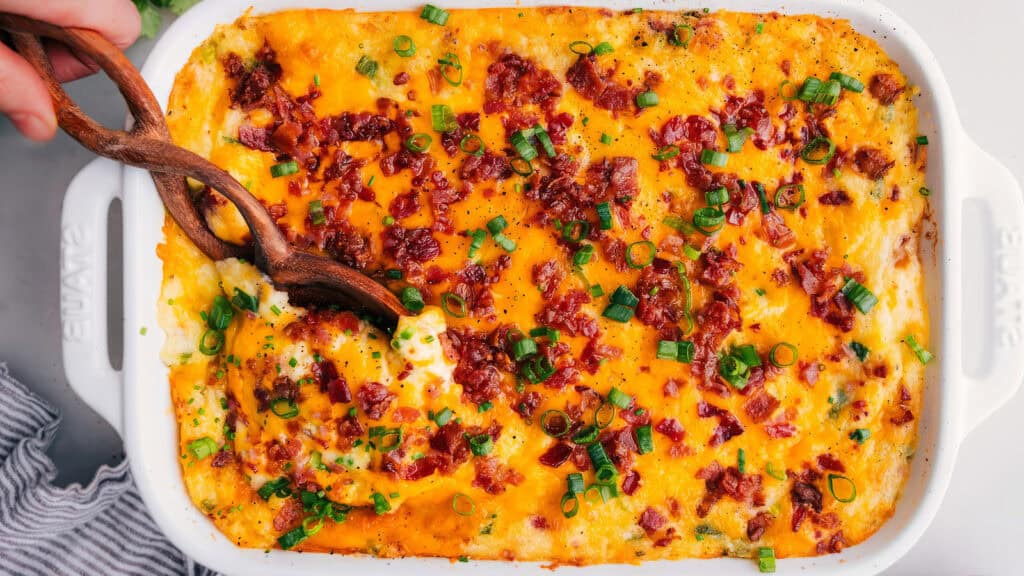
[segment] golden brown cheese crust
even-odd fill
[[[415,286],[429,307],[389,336],[349,314],[295,308],[246,262],[210,262],[167,220],[161,309],[185,481],[194,502],[239,546],[272,548],[283,534],[310,535],[284,542],[305,550],[528,560],[579,564],[755,554],[770,546],[778,557],[833,553],[868,538],[891,515],[908,472],[923,386],[923,366],[903,340],[910,335],[927,348],[928,321],[917,243],[924,210],[924,147],[915,144],[917,117],[901,72],[877,45],[842,21],[817,17],[743,14],[613,13],[592,8],[454,11],[443,28],[411,14],[297,11],[242,18],[215,31],[178,75],[168,108],[173,140],[226,168],[262,200],[296,245],[333,256],[398,290]],[[589,423],[614,386],[633,398],[627,408],[615,409],[599,440],[616,467],[616,498],[579,497],[578,514],[567,519],[560,509],[570,472],[595,482],[586,448],[544,433],[540,416],[550,409],[568,414],[574,433]],[[844,90],[834,107],[785,99],[810,76],[826,79],[837,70],[866,84],[863,93]],[[225,240],[244,241],[248,233],[236,212],[212,191],[197,195],[212,229]],[[530,176],[517,175],[512,132],[543,125],[558,155],[551,159],[538,139]],[[199,347],[217,295],[232,297],[253,296],[236,301],[221,349],[208,356]],[[685,225],[720,185],[729,192],[721,230],[707,237]],[[763,366],[748,370],[742,390],[720,375],[720,355],[751,344]],[[555,372],[538,384],[529,381],[548,366],[535,355],[517,363],[512,341],[543,326],[559,330],[558,342],[533,337]],[[723,168],[699,164],[702,149],[726,150],[723,123],[754,131]],[[641,300],[625,324],[601,315],[620,284]],[[858,312],[838,290],[852,276],[879,298],[869,313]],[[837,152],[827,165],[808,164],[799,153],[816,136],[829,136]],[[503,215],[512,253],[488,234],[476,250],[471,232]],[[659,341],[693,342],[693,363],[658,358]],[[448,104],[458,120],[454,135],[432,130],[431,105]],[[807,201],[794,211],[775,204],[777,189],[801,183]],[[574,40],[612,44],[611,54],[579,56],[568,48]],[[783,341],[798,351],[793,366],[774,367],[769,352]],[[447,83],[436,62],[458,56],[462,83]],[[414,132],[431,135],[426,154],[411,153],[403,144]],[[391,44],[398,34],[412,37],[416,54],[402,58]],[[488,435],[494,446],[486,456],[473,455],[467,436],[484,445]],[[642,454],[635,442],[651,427],[654,452]],[[295,160],[296,173],[273,178],[270,167]],[[372,78],[355,70],[363,55],[378,64]],[[658,105],[640,110],[637,94],[656,92]],[[485,156],[470,156],[469,133],[480,136]],[[612,228],[602,231],[598,211],[607,202]],[[262,498],[257,490],[280,478],[283,488]]]

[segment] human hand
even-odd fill
[[[140,18],[132,0],[0,0],[0,12],[17,14],[65,27],[85,28],[96,31],[120,48],[126,48],[134,42],[140,31]],[[46,85],[29,63],[6,45],[0,43],[0,113],[6,115],[20,132],[29,139],[40,141],[52,139],[56,131],[57,121]],[[93,63],[79,58],[63,45],[44,42],[56,76],[62,83],[93,74],[97,69]]]

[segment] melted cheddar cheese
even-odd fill
[[[174,141],[223,167],[261,199],[295,245],[356,267],[399,293],[417,289],[427,305],[389,334],[350,313],[296,306],[247,261],[210,261],[167,219],[160,314],[180,436],[182,473],[193,501],[238,546],[401,556],[441,556],[583,564],[729,555],[756,558],[763,547],[780,557],[832,553],[870,537],[893,513],[913,454],[925,369],[906,339],[926,348],[929,329],[917,246],[925,213],[924,147],[916,143],[917,115],[900,69],[876,44],[841,20],[772,14],[639,12],[554,8],[453,11],[443,27],[406,12],[298,11],[243,16],[199,45],[177,77],[166,115]],[[235,209],[215,192],[197,187],[197,202],[216,235],[243,244],[251,235]],[[861,93],[844,87],[836,101],[812,104],[792,99],[812,76],[825,82],[838,71],[865,84]],[[596,414],[602,428],[598,442],[616,470],[609,489],[598,486],[585,440]],[[699,164],[702,149],[726,151],[725,123],[746,137],[721,167]],[[448,142],[432,123],[432,106],[445,104],[458,122]],[[632,317],[624,322],[604,315],[620,285],[639,301],[620,300]],[[523,129],[537,157],[527,172],[512,134]],[[689,225],[697,212],[727,222],[705,235]],[[813,165],[827,147],[800,152],[819,135],[836,147],[831,162]],[[219,296],[233,304],[226,327],[213,318]],[[878,298],[873,308],[849,290],[848,277]],[[425,153],[408,150],[414,132],[432,139]],[[591,489],[574,496],[566,488],[573,472]],[[399,55],[397,36],[411,37],[416,53]],[[635,99],[653,91],[658,104],[641,109]],[[487,224],[501,215],[507,225],[495,235]],[[475,157],[471,135],[477,134],[487,153]],[[725,205],[708,204],[722,186]]]

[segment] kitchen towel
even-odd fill
[[[0,362],[0,574],[14,576],[96,575],[213,576],[213,572],[190,560],[165,539],[147,512],[136,488],[126,461],[114,467],[102,466],[91,483],[84,487],[76,484],[63,488],[52,485],[58,469],[44,452],[53,439],[61,420],[59,413],[9,375],[6,364]]]

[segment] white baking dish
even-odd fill
[[[778,573],[874,574],[889,566],[916,542],[934,516],[946,490],[959,446],[968,432],[1015,393],[1024,379],[1024,355],[1017,350],[1024,335],[1024,201],[1021,189],[1008,170],[976,146],[963,131],[947,85],[935,59],[920,37],[892,12],[872,1],[836,0],[726,0],[695,3],[659,0],[606,0],[599,4],[611,8],[687,9],[701,7],[816,14],[850,19],[858,31],[875,37],[923,92],[917,101],[922,131],[930,140],[928,176],[937,242],[924,242],[927,296],[932,318],[931,347],[937,358],[929,365],[918,448],[907,485],[894,515],[874,537],[837,555],[778,561]],[[155,249],[161,238],[164,210],[147,173],[98,159],[81,171],[68,188],[63,210],[61,308],[64,364],[69,381],[78,394],[116,428],[123,437],[131,467],[149,511],[168,537],[189,556],[214,569],[235,574],[364,574],[376,569],[395,574],[467,573],[485,570],[489,574],[549,574],[540,564],[482,562],[454,563],[441,559],[380,559],[236,548],[189,500],[180,473],[176,428],[164,366],[159,355],[163,339],[155,316],[162,271]],[[207,0],[176,21],[155,47],[142,71],[161,104],[165,106],[175,75],[216,24],[231,22],[252,4],[256,13],[299,7],[356,8],[370,10],[415,9],[422,2],[405,0]],[[121,372],[110,367],[107,350],[106,232],[109,203],[119,198],[124,202],[124,360]],[[706,574],[751,574],[757,571],[755,561],[720,559],[561,569],[590,575],[675,574],[697,571]],[[526,0],[516,1],[442,0],[444,8],[548,4],[595,5],[595,0]]]

